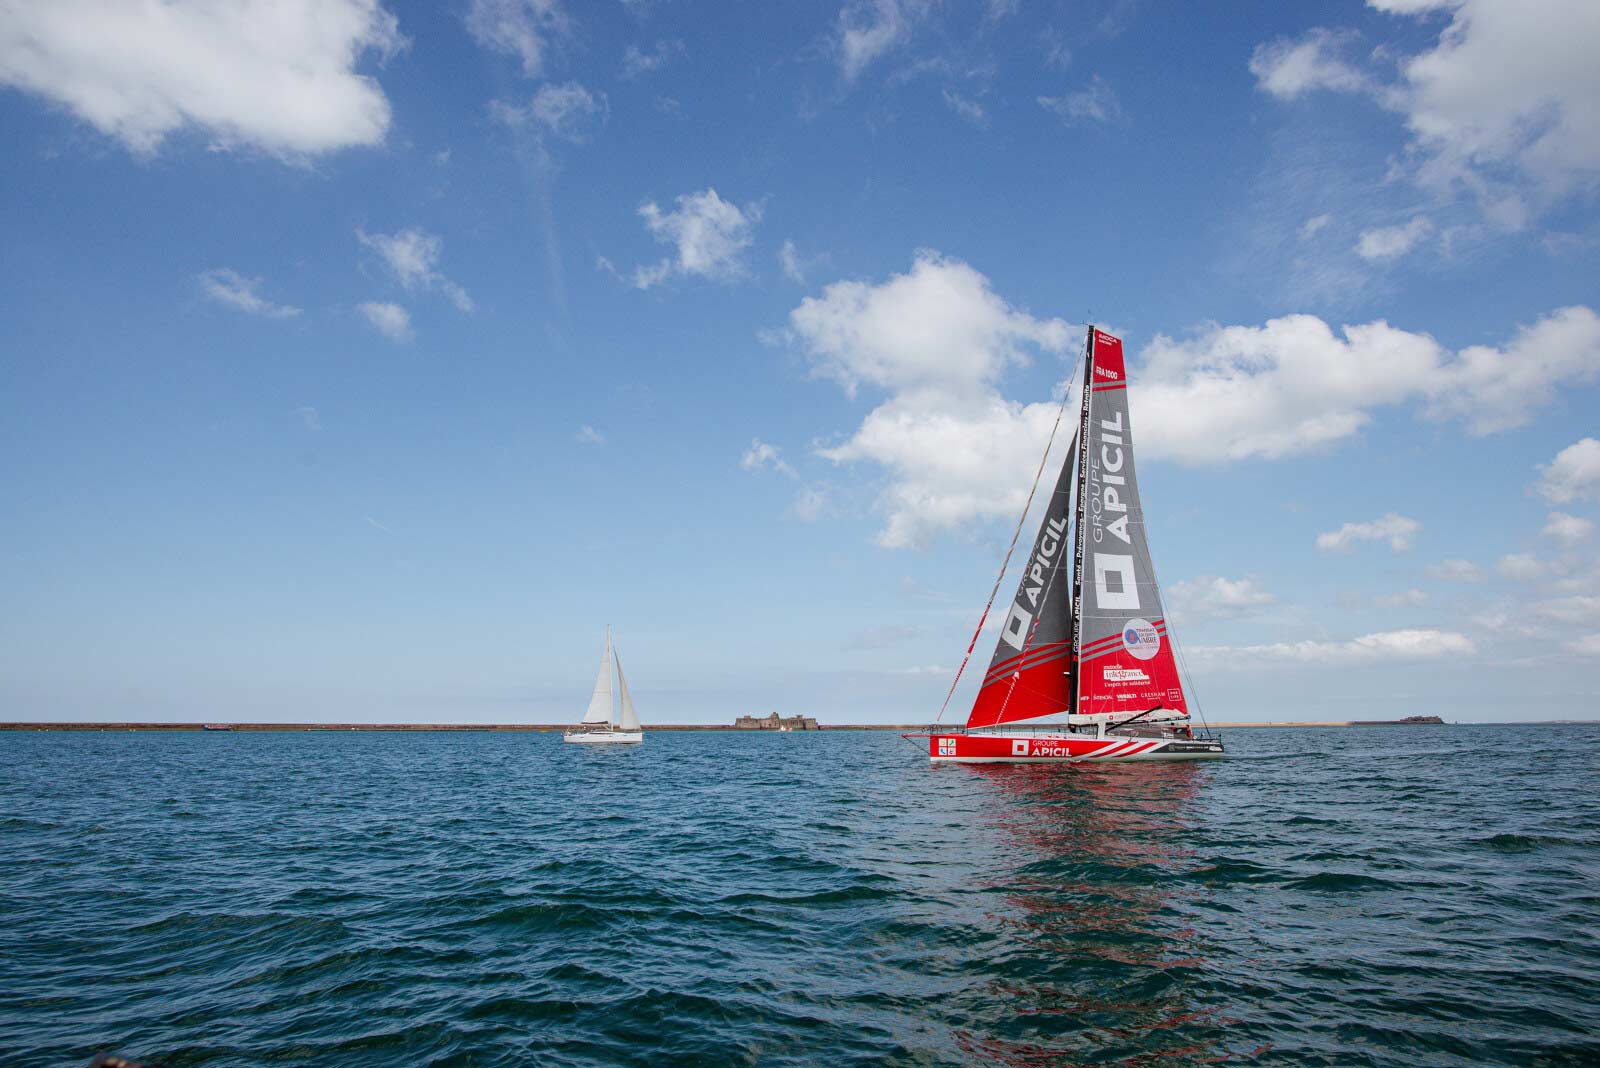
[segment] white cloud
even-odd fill
[[[1600,68],[1593,61],[1593,45],[1600,37],[1600,6],[1589,0],[1462,0],[1449,6],[1453,18],[1434,49],[1412,58],[1403,65],[1404,85],[1400,102],[1415,143],[1432,155],[1429,174],[1442,182],[1483,173],[1498,163],[1517,168],[1558,190],[1600,173]],[[1388,9],[1401,12],[1416,6],[1390,3]]]
[[[541,74],[550,40],[570,32],[572,24],[561,0],[472,0],[466,19],[467,28],[475,40],[485,48],[518,58],[528,78]]]
[[[624,53],[622,67],[622,78],[631,79],[658,69],[665,65],[673,58],[684,53],[685,49],[682,41],[675,39],[666,39],[657,42],[648,53],[633,45],[628,46]]]
[[[1585,0],[1369,0],[1372,6],[1397,15],[1450,15],[1432,48],[1399,59],[1399,79],[1387,84],[1347,63],[1337,53],[1353,36],[1315,29],[1298,41],[1278,41],[1258,47],[1250,65],[1262,89],[1287,100],[1317,88],[1368,93],[1403,118],[1410,137],[1406,158],[1415,161],[1414,177],[1424,186],[1447,195],[1462,187],[1476,196],[1490,220],[1513,230],[1526,220],[1528,194],[1545,201],[1591,185],[1600,170],[1600,64],[1593,63],[1593,43],[1600,38],[1600,4]],[[1388,62],[1394,51],[1386,46],[1373,54]]]
[[[436,289],[444,293],[461,312],[470,313],[475,310],[475,303],[463,288],[437,271],[436,267],[442,253],[442,239],[415,227],[409,227],[391,235],[369,234],[358,228],[356,232],[361,244],[377,253],[405,289],[411,291]]]
[[[220,147],[251,147],[289,158],[382,143],[391,121],[391,105],[374,79],[356,72],[356,65],[369,51],[385,59],[406,45],[395,19],[377,0],[240,0],[226,4],[205,0],[130,3],[125,0],[8,0],[0,6],[0,83],[45,96],[139,154],[152,154],[169,134],[188,128],[200,129]]]
[[[1282,99],[1292,99],[1316,89],[1355,90],[1366,88],[1369,82],[1363,73],[1343,60],[1337,53],[1352,40],[1353,35],[1336,33],[1323,29],[1313,29],[1298,40],[1280,40],[1256,46],[1248,67],[1256,77],[1259,88]]]
[[[1516,427],[1529,421],[1533,409],[1554,400],[1561,386],[1592,382],[1600,375],[1600,317],[1587,307],[1575,306],[1556,310],[1529,327],[1520,327],[1511,343],[1503,348],[1479,345],[1462,349],[1431,387],[1430,415],[1465,419],[1471,433],[1482,435]],[[1600,476],[1600,444],[1596,444],[1595,473]]]
[[[1458,559],[1450,559],[1428,567],[1426,571],[1429,576],[1440,580],[1461,583],[1478,583],[1482,577],[1480,569],[1469,561]]]
[[[1473,434],[1486,434],[1522,425],[1564,385],[1593,380],[1600,371],[1600,317],[1586,307],[1561,308],[1519,332],[1506,347],[1472,346],[1453,356],[1428,335],[1400,330],[1383,321],[1341,327],[1342,338],[1317,316],[1291,315],[1259,326],[1209,326],[1193,338],[1177,341],[1160,334],[1142,352],[1142,370],[1135,371],[1141,456],[1174,458],[1194,465],[1255,457],[1278,458],[1308,451],[1351,437],[1370,421],[1373,408],[1424,401],[1429,417],[1462,419]]]
[[[1386,541],[1394,552],[1403,552],[1410,548],[1411,540],[1421,528],[1421,524],[1416,520],[1391,512],[1375,520],[1363,522],[1347,522],[1336,531],[1320,533],[1315,540],[1318,551],[1334,553],[1349,553],[1353,548],[1355,543],[1361,541]]]
[[[863,384],[890,394],[847,441],[818,451],[836,463],[867,461],[887,469],[889,477],[880,502],[889,517],[877,540],[888,548],[919,544],[936,531],[995,516],[1015,516],[1026,497],[1027,483],[1059,407],[1054,403],[1023,405],[1004,400],[994,386],[1002,371],[1039,353],[1063,354],[1071,350],[1070,329],[1061,320],[1041,320],[1012,307],[994,293],[987,278],[964,262],[927,251],[919,252],[910,271],[879,283],[844,281],[828,285],[820,296],[807,298],[790,313],[787,337],[803,349],[816,374],[837,380],[852,397]]]
[[[1167,599],[1174,613],[1185,619],[1214,618],[1232,618],[1244,615],[1275,602],[1275,596],[1259,587],[1255,580],[1248,577],[1236,580],[1212,576],[1204,576],[1191,580],[1183,580],[1176,583],[1167,591]]]
[[[636,268],[632,282],[637,288],[647,289],[673,275],[695,276],[721,280],[737,279],[745,273],[741,254],[753,243],[753,231],[762,214],[760,204],[749,204],[743,209],[721,198],[713,188],[676,197],[677,210],[663,213],[654,202],[646,202],[638,211],[647,228],[658,242],[674,246],[674,254],[652,266]]]
[[[791,466],[781,458],[781,449],[757,438],[752,440],[751,444],[741,459],[740,463],[742,468],[749,471],[756,471],[768,468],[791,477],[795,477],[795,472]]]
[[[373,327],[390,339],[397,342],[410,341],[413,336],[409,314],[406,309],[394,303],[378,302],[367,302],[358,305],[357,309]]]
[[[1069,124],[1088,122],[1108,123],[1122,116],[1120,105],[1115,92],[1096,75],[1087,87],[1079,91],[1056,97],[1040,96],[1036,99],[1039,105]]]
[[[1417,588],[1413,588],[1392,594],[1379,596],[1375,598],[1373,603],[1378,606],[1387,608],[1420,607],[1426,604],[1429,598],[1426,592]]]
[[[589,424],[583,424],[574,436],[576,440],[582,443],[599,445],[605,443],[606,439],[604,435]]]
[[[258,292],[262,280],[258,278],[247,278],[229,268],[217,268],[202,273],[198,278],[203,290],[211,299],[248,313],[271,318],[286,318],[300,315],[300,308],[274,303],[260,296]]]
[[[1432,222],[1424,216],[1417,216],[1405,225],[1366,230],[1361,233],[1355,250],[1359,256],[1369,261],[1395,259],[1409,252],[1434,229]]]
[[[1343,641],[1306,641],[1247,646],[1199,646],[1188,649],[1190,656],[1214,668],[1276,663],[1312,665],[1357,665],[1432,661],[1451,657],[1475,655],[1477,649],[1471,639],[1459,633],[1434,629],[1403,629],[1374,633]]]
[[[976,101],[945,88],[943,95],[946,103],[958,116],[976,125],[982,126],[987,123],[987,115],[984,108]]]
[[[322,428],[318,409],[313,406],[303,405],[295,408],[295,414],[299,416],[305,429],[312,432],[320,432]]]
[[[1324,213],[1308,219],[1300,226],[1299,235],[1302,241],[1308,241],[1330,224],[1332,220],[1332,215]]]
[[[1600,657],[1600,633],[1593,633],[1568,643],[1567,648],[1574,653],[1584,656]]]
[[[1539,602],[1534,607],[1534,611],[1541,616],[1565,624],[1577,624],[1600,622],[1600,596],[1586,595],[1576,595]]]
[[[1594,524],[1590,520],[1558,512],[1551,512],[1548,517],[1547,522],[1542,531],[1543,535],[1552,539],[1564,547],[1571,548],[1588,539],[1593,534]]]
[[[987,278],[964,262],[925,249],[917,254],[911,270],[879,284],[847,280],[828,285],[820,297],[807,297],[790,315],[790,330],[804,346],[816,372],[839,381],[852,396],[859,385],[870,384],[897,393],[924,395],[930,391],[971,397],[973,389],[991,385],[1008,366],[1026,363],[1030,349],[1062,353],[1069,349],[1069,326],[1059,319],[1041,320],[1013,308],[992,291]],[[990,397],[976,398],[986,406]]]
[[[1584,438],[1559,452],[1550,465],[1539,465],[1541,476],[1535,488],[1546,499],[1559,504],[1600,497],[1600,439]]]
[[[585,132],[591,121],[604,122],[609,113],[609,105],[605,93],[591,91],[575,81],[561,84],[548,84],[541,87],[524,107],[499,101],[493,102],[490,107],[493,116],[508,125],[516,127],[532,127],[541,132],[580,142],[585,139]]]
[[[836,56],[841,72],[846,81],[853,81],[873,62],[909,39],[913,25],[926,9],[927,4],[918,0],[855,0],[840,11],[837,23]]]
[[[1545,565],[1531,554],[1508,554],[1498,561],[1496,569],[1501,576],[1514,581],[1528,581],[1539,577],[1545,573]]]

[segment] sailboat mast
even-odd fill
[[[1072,586],[1071,657],[1069,663],[1069,715],[1078,714],[1081,694],[1081,661],[1083,594],[1083,570],[1086,552],[1085,512],[1089,457],[1089,436],[1095,345],[1095,325],[1090,323],[1087,332],[1078,442],[1078,464],[1075,513],[1075,532]]]

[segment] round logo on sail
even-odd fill
[[[1126,622],[1122,630],[1122,642],[1125,649],[1134,657],[1141,660],[1150,660],[1157,654],[1161,645],[1161,638],[1154,625],[1141,618],[1135,618]]]

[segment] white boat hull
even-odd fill
[[[640,744],[644,740],[642,731],[596,730],[564,732],[564,741],[568,743],[593,745],[600,744]]]

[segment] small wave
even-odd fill
[[[1324,872],[1285,883],[1287,888],[1319,892],[1340,892],[1396,889],[1401,885],[1391,881],[1358,874],[1329,872]]]
[[[1510,833],[1501,833],[1489,837],[1476,840],[1474,844],[1482,848],[1495,852],[1514,854],[1531,853],[1549,847],[1558,847],[1580,845],[1570,838],[1546,835],[1526,835]]]

